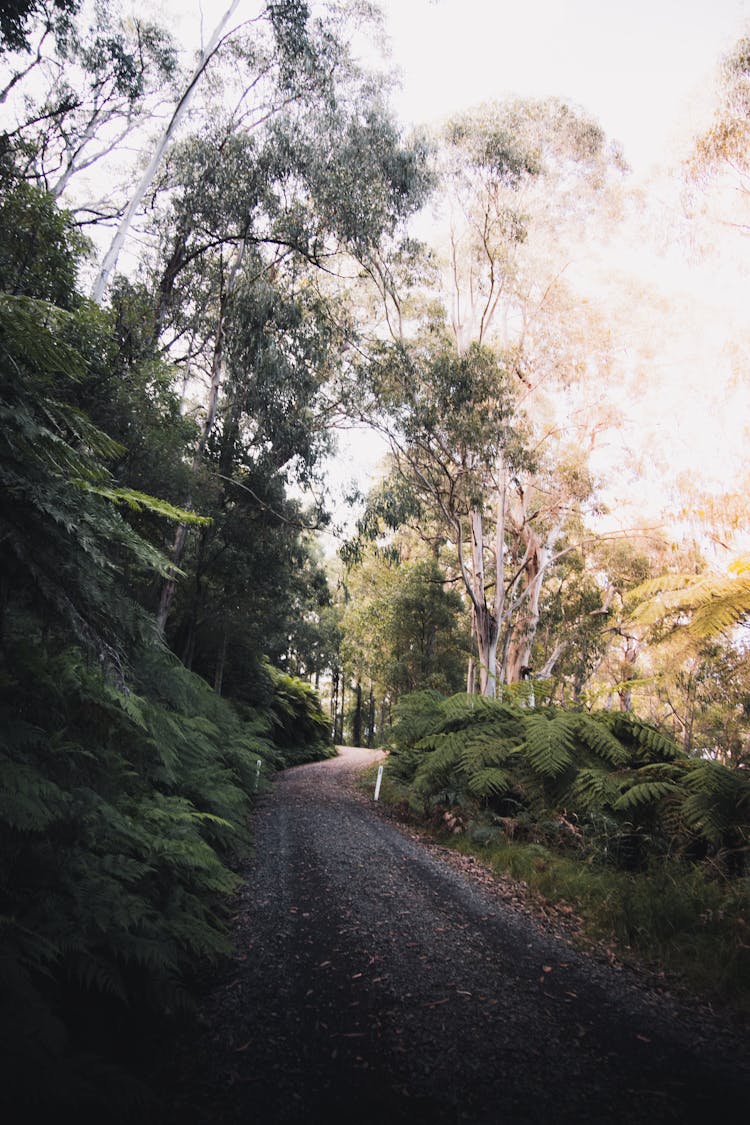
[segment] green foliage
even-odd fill
[[[239,880],[234,870],[249,846],[247,815],[251,799],[274,769],[330,753],[326,722],[310,686],[269,668],[259,673],[255,698],[235,707],[162,646],[144,604],[153,578],[176,573],[164,553],[164,519],[197,526],[205,542],[215,523],[186,509],[193,424],[181,418],[171,368],[157,356],[140,289],[121,284],[110,312],[90,306],[74,292],[78,248],[65,219],[40,192],[0,209],[0,233],[18,223],[0,254],[0,449],[0,851],[0,1051],[10,1064],[2,1095],[21,1121],[62,1109],[89,1117],[134,1120],[136,1089],[110,1060],[131,1058],[145,1027],[185,1007],[197,976],[231,950],[229,910]],[[290,588],[279,581],[278,633],[285,633],[283,592]],[[252,561],[270,570],[267,538]],[[37,219],[43,236],[38,251],[28,225]],[[251,635],[254,666],[261,664],[261,641]],[[150,494],[165,485],[169,499]]]
[[[695,645],[718,636],[729,634],[738,624],[746,621],[750,612],[750,558],[740,557],[734,561],[727,574],[707,573],[698,574],[690,573],[666,574],[643,583],[630,593],[631,618],[634,623],[649,628],[660,639],[673,636]]]
[[[4,0],[0,14],[0,52],[7,50],[20,51],[29,50],[29,21],[38,16],[45,6],[41,0]],[[57,15],[75,12],[80,7],[80,0],[54,0],[50,7]]]
[[[71,302],[77,302],[78,259],[87,244],[75,228],[69,215],[57,208],[48,194],[9,174],[3,176],[0,169],[0,229],[3,233],[0,249],[0,290],[14,296],[28,296],[46,300],[63,308],[69,308]]]
[[[106,327],[99,312],[83,309],[73,314],[38,298],[0,296],[0,482],[3,487],[0,508],[0,564],[5,582],[15,599],[32,598],[51,621],[64,621],[78,639],[118,668],[124,659],[123,637],[137,632],[140,617],[117,577],[124,564],[163,574],[172,573],[170,563],[125,521],[113,503],[125,502],[174,519],[182,518],[182,513],[158,499],[118,486],[106,462],[122,453],[122,446],[99,428],[74,402],[77,386],[86,374],[86,363],[69,338],[93,333],[102,341]]]
[[[113,1004],[161,1012],[185,1002],[185,983],[201,963],[228,953],[227,899],[238,883],[228,864],[247,847],[246,815],[258,757],[273,764],[273,745],[167,653],[152,647],[133,655],[134,677],[129,688],[115,686],[78,648],[45,645],[32,618],[17,617],[9,623],[0,668],[0,774],[3,784],[0,806],[0,845],[6,858],[0,889],[3,917],[1,971],[8,997],[2,1021],[3,1050],[17,1059],[10,1100],[18,1099],[79,1050],[77,1026],[83,1012],[107,1011]],[[25,1054],[40,1025],[43,1029],[43,1047]]]
[[[649,856],[675,853],[719,865],[725,875],[734,875],[744,867],[750,842],[750,783],[742,770],[731,770],[718,763],[687,758],[670,738],[630,713],[566,711],[549,705],[538,709],[464,694],[443,700],[423,693],[400,702],[388,772],[406,790],[414,807],[424,812],[438,804],[472,802],[488,816],[512,817],[514,828],[540,839],[553,838],[590,851],[592,856],[630,868],[643,867]]]
[[[391,560],[372,550],[355,566],[351,566],[346,575],[347,602],[342,613],[343,642],[341,648],[344,665],[356,680],[370,680],[378,697],[394,701],[408,693],[429,690],[448,692],[456,690],[465,679],[465,657],[470,644],[460,625],[465,610],[457,592],[446,585],[445,573],[434,559]]]
[[[280,748],[283,764],[294,765],[335,755],[335,751],[331,740],[330,725],[321,708],[318,695],[306,682],[278,671],[270,665],[266,665],[266,671],[272,686],[273,694],[269,708],[270,728],[274,741]]]
[[[635,954],[639,963],[670,974],[674,983],[686,984],[712,1002],[725,1003],[746,1014],[750,1005],[748,950],[746,937],[747,893],[740,880],[728,884],[710,877],[710,873],[674,859],[633,875],[609,865],[593,865],[585,854],[564,853],[534,842],[511,839],[502,827],[470,822],[466,835],[452,837],[450,842],[464,852],[479,856],[483,864],[521,881],[544,902],[546,912],[557,906],[568,919],[574,916],[579,938],[617,947],[620,958],[627,961]]]

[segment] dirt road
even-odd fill
[[[591,961],[538,929],[533,922],[402,832],[351,792],[351,775],[376,755],[351,749],[336,759],[286,772],[256,814],[256,853],[239,911],[237,969],[207,1001],[204,1039],[191,1045],[190,1073],[174,1112],[181,1122],[303,1125],[459,1123],[525,1125],[529,1123],[639,1123],[741,1120],[750,1104],[750,1082],[732,1036],[643,989],[631,975]]]

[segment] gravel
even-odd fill
[[[256,849],[238,905],[233,971],[206,997],[200,1026],[181,1044],[163,1119],[188,1125],[274,1123],[289,1125],[464,1123],[687,1123],[742,1114],[750,1103],[750,1067],[739,1036],[720,1021],[649,989],[634,973],[581,954],[514,904],[486,874],[474,878],[466,860],[459,866],[387,818],[353,790],[353,774],[377,758],[378,752],[348,749],[332,760],[287,771],[257,810],[254,826]]]

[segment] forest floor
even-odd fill
[[[205,997],[199,1023],[182,1041],[165,1082],[164,1120],[189,1125],[303,1125],[374,1124],[497,1125],[700,1122],[743,1113],[750,1102],[750,1063],[736,1028],[653,987],[634,971],[572,948],[561,925],[546,923],[509,885],[470,860],[423,841],[417,833],[385,816],[356,789],[356,773],[379,757],[376,751],[346,749],[335,759],[286,771],[253,818],[256,848],[236,915],[237,952],[230,972]]]

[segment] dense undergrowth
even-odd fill
[[[750,1011],[750,882],[748,872],[750,829],[750,780],[744,770],[730,770],[714,762],[686,757],[668,737],[630,713],[585,713],[463,696],[442,699],[434,693],[419,693],[401,701],[382,797],[498,871],[508,872],[545,898],[571,905],[590,937],[616,942],[620,951],[673,973],[706,997]]]
[[[138,1041],[160,1021],[178,1016],[188,1008],[195,979],[232,949],[228,920],[238,865],[250,845],[246,816],[254,793],[274,769],[330,753],[323,718],[306,685],[267,669],[271,704],[262,712],[235,706],[220,697],[165,650],[146,645],[136,654],[129,682],[119,687],[76,646],[53,650],[32,633],[7,638],[0,675],[0,847],[3,853],[0,982],[3,994],[0,1047],[5,1070],[3,1096],[28,1121],[54,1107],[73,1107],[78,1114],[132,1120],[140,1089],[127,1073],[129,1064],[137,1066]]]
[[[250,846],[247,814],[255,794],[275,769],[332,753],[325,717],[310,686],[271,667],[254,635],[265,625],[260,596],[253,618],[242,617],[236,631],[251,641],[232,648],[235,701],[222,697],[175,656],[157,631],[152,606],[165,580],[189,577],[166,557],[176,522],[204,536],[215,521],[177,504],[191,460],[195,428],[179,416],[169,368],[153,343],[134,356],[115,314],[92,306],[75,291],[76,267],[81,248],[66,215],[43,193],[4,184],[0,216],[0,324],[0,937],[0,1116],[7,1121],[132,1121],[142,1115],[150,1095],[135,1079],[147,1054],[162,1055],[202,976],[231,950],[230,917],[239,864]],[[204,672],[200,650],[193,644],[194,667]],[[152,493],[163,485],[173,502]]]

